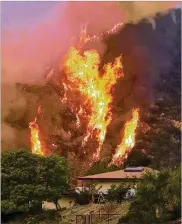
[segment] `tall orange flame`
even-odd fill
[[[136,129],[138,124],[139,118],[139,109],[134,109],[132,112],[132,116],[131,120],[127,121],[124,128],[124,134],[123,138],[121,142],[122,143],[118,145],[115,153],[112,159],[111,165],[112,164],[119,165],[123,163],[124,161],[128,156],[135,144]]]
[[[64,65],[64,71],[67,76],[68,85],[64,84],[64,86],[69,86],[73,89],[78,91],[82,96],[84,100],[82,107],[77,114],[78,124],[80,120],[79,117],[85,109],[89,107],[89,114],[87,114],[88,123],[87,128],[86,135],[83,142],[83,146],[89,138],[94,136],[98,140],[99,144],[96,154],[94,154],[94,159],[97,160],[99,159],[101,148],[105,139],[108,124],[109,124],[112,118],[111,107],[112,98],[111,91],[113,86],[116,82],[119,77],[123,77],[121,59],[121,57],[116,58],[114,62],[106,64],[103,69],[102,75],[99,70],[100,57],[97,51],[93,50],[85,51],[81,54],[80,50],[75,47],[71,47],[67,55]],[[85,31],[81,36],[81,43],[87,42],[90,39],[86,36]]]
[[[64,95],[62,99],[62,103],[68,103],[68,93],[70,89],[73,92],[79,92],[83,99],[82,105],[71,108],[71,111],[76,113],[77,122],[76,125],[78,129],[81,125],[81,122],[83,118],[87,120],[86,134],[83,141],[83,145],[92,137],[96,138],[99,144],[95,154],[93,156],[93,160],[99,160],[102,147],[105,139],[107,128],[112,119],[111,104],[113,99],[111,93],[112,89],[118,78],[124,77],[122,70],[121,57],[116,58],[113,63],[107,63],[103,68],[102,73],[99,69],[100,61],[100,57],[97,51],[91,50],[81,52],[81,47],[89,41],[101,39],[103,34],[98,37],[96,36],[88,36],[85,28],[81,33],[79,43],[76,47],[71,47],[65,59],[64,70],[66,77],[66,81],[63,82],[64,91]],[[134,109],[132,112],[132,118],[124,125],[124,135],[119,145],[117,146],[116,151],[112,159],[111,164],[120,165],[125,160],[135,144],[136,129],[139,121],[139,109]],[[41,142],[40,130],[36,117],[33,122],[29,122],[31,146],[32,153],[40,155],[45,155],[46,153],[45,148],[42,141]],[[108,34],[116,32],[123,24],[117,24],[112,30],[105,32]],[[47,75],[46,79],[49,80],[53,73],[52,69],[51,72]],[[40,105],[38,109],[38,114],[42,113]]]
[[[45,147],[43,143],[43,141],[41,141],[40,130],[39,126],[37,122],[38,117],[35,117],[35,119],[29,123],[30,135],[31,149],[32,153],[40,155],[44,155],[46,154]],[[42,115],[42,108],[40,104],[37,111],[37,112],[39,116]]]
[[[37,123],[37,118],[35,118],[34,121],[33,121],[29,123],[30,133],[31,149],[32,153],[40,155],[44,155],[43,146],[40,140],[40,131],[39,127]]]
[[[64,66],[65,80],[63,80],[64,94],[62,99],[62,103],[68,103],[72,112],[76,113],[77,122],[75,127],[79,128],[82,124],[83,119],[87,121],[86,132],[85,137],[82,143],[84,146],[90,138],[95,138],[98,142],[98,147],[93,157],[94,160],[99,160],[102,147],[105,139],[107,128],[112,119],[111,105],[112,101],[112,96],[111,91],[118,78],[125,76],[122,71],[121,57],[116,58],[113,63],[107,63],[103,68],[102,73],[99,69],[100,61],[100,56],[96,50],[81,51],[82,46],[89,41],[100,40],[104,34],[101,34],[99,37],[95,36],[87,36],[86,28],[81,31],[79,42],[75,47],[71,47],[65,59]],[[139,118],[139,109],[134,109],[132,112],[132,119],[125,124],[124,131],[124,135],[120,145],[118,145],[115,153],[112,159],[111,164],[119,165],[125,160],[135,143],[136,130]],[[32,151],[40,153],[40,154],[44,152],[40,141],[39,128],[35,121],[30,123],[30,127],[32,135],[31,139],[32,145]],[[69,91],[73,93],[79,93],[81,96],[83,101],[79,107],[69,99]],[[123,24],[117,24],[112,30],[105,32],[108,34],[116,32]]]

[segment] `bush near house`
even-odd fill
[[[111,185],[111,187],[108,191],[106,197],[107,200],[111,202],[114,202],[121,203],[124,199],[130,187],[130,186],[123,183],[121,183],[121,184],[117,186],[115,185]]]
[[[90,201],[92,197],[90,193],[87,191],[82,191],[84,192],[80,192],[80,194],[77,194],[76,199],[76,203],[78,203],[80,205],[84,205],[89,204]]]
[[[135,197],[132,202],[128,213],[126,217],[121,219],[119,223],[122,221],[126,221],[128,223],[133,223],[131,224],[137,223],[144,224],[149,223],[147,224],[154,223],[165,223],[170,220],[174,220],[181,217],[181,174],[180,167],[174,170],[170,169],[165,169],[157,173],[155,172],[150,172],[146,173],[142,182],[138,186],[137,192]]]

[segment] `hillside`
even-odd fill
[[[161,14],[156,15],[154,27],[145,19],[141,21],[138,25],[130,24],[126,25],[119,33],[114,36],[109,37],[106,41],[108,47],[103,61],[109,61],[122,53],[123,59],[124,72],[127,77],[123,84],[121,81],[116,88],[116,94],[120,96],[116,104],[128,111],[134,105],[139,105],[142,111],[141,116],[142,125],[147,129],[145,135],[141,131],[141,126],[137,134],[137,143],[134,148],[126,163],[132,165],[150,165],[156,168],[163,166],[175,166],[180,164],[181,128],[181,108],[180,104],[181,94],[181,88],[180,84],[181,78],[181,10],[177,9],[165,15]],[[128,91],[123,91],[123,89]]]

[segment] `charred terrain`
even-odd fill
[[[177,9],[165,14],[159,14],[155,16],[155,23],[152,24],[146,19],[141,20],[138,24],[127,24],[123,26],[119,32],[106,36],[103,40],[107,48],[102,60],[100,67],[102,71],[102,64],[113,60],[122,54],[123,70],[126,77],[115,84],[113,95],[114,97],[112,109],[113,117],[112,121],[108,127],[106,138],[104,142],[101,160],[110,157],[120,140],[120,130],[124,124],[130,117],[132,108],[136,107],[140,107],[140,121],[137,129],[136,138],[136,143],[124,164],[137,166],[144,165],[149,165],[155,168],[166,166],[176,166],[180,165],[181,131],[181,55],[181,10]],[[82,143],[84,136],[84,131],[82,128],[76,129],[77,118],[71,109],[68,104],[64,104],[60,101],[64,96],[64,87],[62,82],[60,81],[63,74],[57,65],[54,69],[54,79],[47,77],[44,83],[31,85],[20,83],[16,83],[16,85],[2,84],[2,149],[5,150],[30,147],[30,136],[29,123],[38,115],[38,123],[40,128],[42,140],[46,143],[47,152],[56,154],[66,157],[75,170],[75,176],[85,174],[89,160],[97,144],[93,139],[86,145],[86,149],[82,147]],[[86,162],[81,164],[83,167],[76,171],[74,165],[84,160]],[[41,113],[37,114],[37,109],[41,104]],[[78,103],[80,99],[71,99]],[[49,71],[45,71],[46,78]]]

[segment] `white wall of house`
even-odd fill
[[[101,182],[101,181],[96,184],[96,189],[100,188],[101,186],[101,189],[99,191],[105,194],[107,193],[107,192],[111,187],[111,185],[116,185],[117,186],[122,182],[118,181],[114,181],[108,182],[110,181],[106,182]]]
[[[101,181],[97,182],[96,187],[96,189],[99,189],[100,186],[102,188],[98,191],[100,191],[105,194],[107,193],[107,192],[111,187],[111,185],[119,186],[122,182],[121,180],[117,181],[103,181],[103,182]],[[135,185],[136,188],[137,184],[134,184],[131,180],[131,183],[129,180],[128,182],[124,182],[122,183],[129,184],[131,187],[131,185]],[[133,194],[135,193],[130,192]]]
[[[62,198],[58,200],[58,204],[59,204],[61,208],[70,208],[70,201],[72,202],[71,205],[72,207],[75,203],[75,198],[71,197],[62,197]],[[47,210],[56,210],[56,207],[54,203],[52,202],[43,201],[42,205],[42,209]]]
[[[45,210],[56,210],[56,207],[54,203],[52,202],[43,201],[42,204],[42,209]]]

